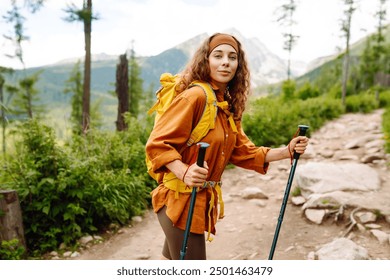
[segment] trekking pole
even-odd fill
[[[191,197],[188,215],[182,246],[180,253],[180,260],[184,260],[187,250],[188,237],[189,237],[192,220],[193,213],[195,205],[197,188],[193,187],[191,195]],[[206,150],[210,145],[204,142],[200,142],[197,144],[199,148],[197,160],[197,165],[201,167],[203,167],[203,166]]]
[[[282,205],[281,208],[277,224],[273,241],[268,260],[272,260],[273,258],[274,253],[279,233],[283,219],[291,187],[296,167],[300,154],[296,152],[294,152],[292,165],[286,187]],[[304,125],[300,125],[298,126],[299,130],[299,136],[305,136],[306,132],[309,127],[310,126]]]

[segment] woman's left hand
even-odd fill
[[[305,151],[307,147],[309,140],[309,138],[305,136],[297,136],[290,141],[289,147],[290,151],[289,149],[290,154],[292,154],[295,152],[299,153],[300,154],[304,154]]]

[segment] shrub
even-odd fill
[[[385,139],[385,145],[387,153],[390,153],[390,106],[387,106],[382,118],[382,123],[383,131]]]
[[[15,239],[11,239],[13,240],[5,241],[7,240],[2,240],[0,243],[0,260],[22,260],[24,257],[25,252],[25,248],[20,244],[19,240]]]
[[[314,98],[319,96],[320,94],[320,90],[319,92],[318,88],[311,86],[311,84],[307,82],[303,86],[299,88],[295,94],[298,99],[305,100],[310,98]]]
[[[294,94],[296,89],[296,84],[294,80],[287,80],[283,82],[282,87],[282,96],[283,100],[288,101],[294,98]]]
[[[347,112],[358,113],[356,112],[364,113],[368,113],[373,111],[373,110],[378,108],[378,105],[374,95],[367,92],[365,93],[348,96],[346,98],[346,110]]]
[[[311,126],[307,134],[309,137],[311,132],[322,126],[325,121],[335,118],[341,115],[344,111],[340,100],[321,96],[316,98],[310,98],[306,100],[291,100],[288,102],[283,102],[278,98],[261,98],[251,103],[251,109],[248,113],[244,115],[243,122],[244,129],[249,138],[257,145],[272,146],[278,146],[288,143],[296,132],[298,125],[305,124]]]
[[[21,125],[17,130],[17,134],[21,136],[21,141],[16,142],[17,152],[6,164],[7,178],[3,178],[9,188],[17,190],[20,200],[23,216],[27,246],[33,252],[41,253],[57,248],[59,244],[64,243],[70,245],[85,234],[95,232],[112,222],[124,224],[134,215],[138,215],[148,206],[151,187],[150,181],[147,177],[146,168],[144,164],[144,144],[140,141],[144,138],[142,130],[134,121],[131,125],[128,132],[120,133],[108,133],[92,131],[85,137],[75,137],[73,142],[64,147],[59,147],[56,143],[53,130],[33,120]]]
[[[389,107],[390,105],[390,90],[385,91],[381,92],[379,94],[379,107],[382,108]]]
[[[261,98],[251,104],[251,111],[243,115],[243,126],[246,133],[251,140],[257,145],[263,145],[268,146],[279,145],[287,142],[286,133],[280,133],[281,129],[281,126],[289,127],[290,134],[294,132],[287,123],[289,119],[284,117],[287,115],[283,113],[287,110],[287,106],[279,102],[279,98],[274,99],[270,98]]]

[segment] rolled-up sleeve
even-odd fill
[[[156,123],[152,131],[146,144],[145,150],[147,155],[151,161],[153,171],[156,173],[168,171],[165,166],[166,164],[175,160],[182,160],[182,156],[180,153],[186,145],[186,143],[194,126],[199,120],[203,111],[206,101],[206,99],[202,89],[198,87],[193,87],[183,93],[173,101],[172,105],[167,110],[159,119]]]
[[[233,164],[243,168],[253,170],[257,172],[262,174],[266,174],[270,163],[265,162],[265,157],[267,153],[270,149],[269,147],[257,147],[247,136],[242,129],[241,122],[236,122],[238,132],[235,145],[232,154],[229,161]]]

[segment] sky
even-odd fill
[[[283,48],[283,28],[276,22],[277,15],[275,11],[287,0],[109,0],[93,0],[93,11],[98,14],[100,19],[92,22],[92,54],[105,53],[111,55],[120,55],[133,46],[137,55],[142,56],[156,55],[202,33],[211,34],[233,28],[237,29],[244,36],[249,38],[256,37],[271,51],[285,60],[289,55]],[[23,43],[24,60],[26,68],[51,64],[67,58],[80,57],[84,56],[84,37],[82,22],[67,22],[62,19],[66,16],[64,10],[71,2],[80,8],[83,0],[47,0],[45,6],[33,15],[24,10],[25,22],[25,33],[30,39]],[[298,0],[298,5],[294,17],[296,23],[293,27],[293,33],[300,37],[292,51],[291,59],[309,62],[316,58],[333,54],[340,48],[344,48],[345,41],[340,30],[340,23],[345,9],[343,0]],[[351,43],[375,31],[377,20],[374,15],[378,8],[379,0],[360,0],[358,9],[353,13]],[[14,46],[2,36],[0,36],[0,66],[22,68],[17,59],[9,59],[6,54],[14,54]],[[12,34],[12,27],[0,17],[0,35]],[[1,17],[9,9],[11,0],[0,0]],[[387,24],[390,20],[390,7],[387,3]],[[24,0],[16,0],[22,6]]]

